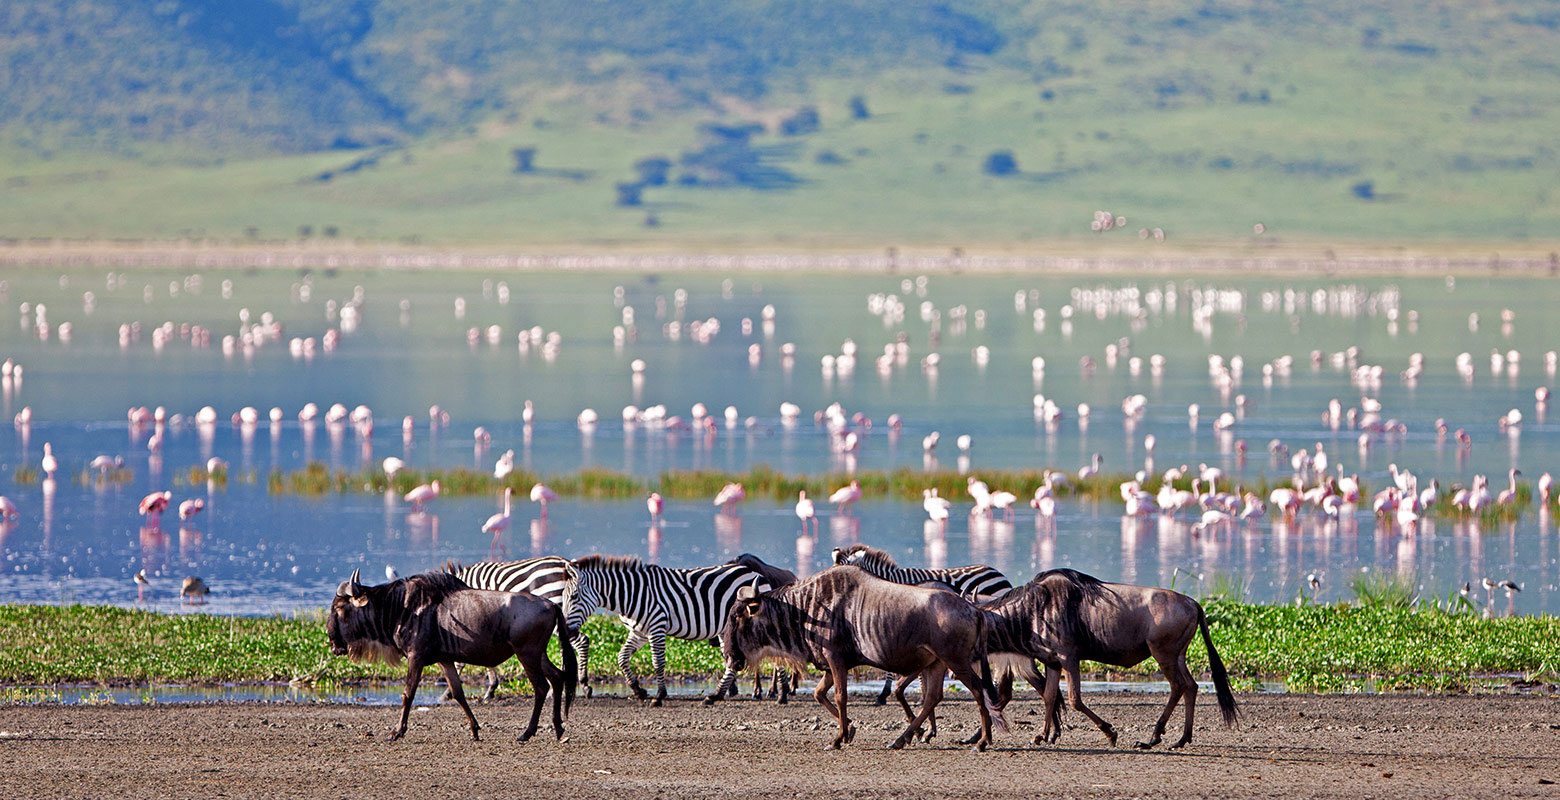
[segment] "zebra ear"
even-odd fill
[[[832,560],[835,565],[843,565],[846,561],[846,555],[844,551],[839,548],[833,548],[832,553]]]

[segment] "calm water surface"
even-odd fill
[[[803,538],[789,505],[753,499],[735,516],[716,515],[708,503],[671,503],[663,525],[651,529],[641,501],[557,501],[545,522],[530,503],[518,504],[511,532],[497,542],[478,530],[498,498],[439,498],[428,514],[412,514],[399,498],[360,493],[316,499],[269,495],[264,476],[317,461],[356,470],[394,454],[415,466],[491,466],[498,453],[514,448],[518,463],[549,476],[593,464],[652,477],[667,469],[770,467],[812,473],[895,467],[982,469],[1054,467],[1074,471],[1100,452],[1108,472],[1145,469],[1144,435],[1154,434],[1153,469],[1209,463],[1238,480],[1289,475],[1288,460],[1269,457],[1268,441],[1317,446],[1373,488],[1389,485],[1389,462],[1449,485],[1486,472],[1497,490],[1513,465],[1531,482],[1557,459],[1557,427],[1534,402],[1534,389],[1555,384],[1544,354],[1560,345],[1550,283],[1533,279],[1283,280],[1234,276],[1187,281],[1057,276],[905,276],[390,273],[73,272],[11,271],[0,296],[0,353],[25,367],[0,398],[6,419],[29,407],[30,426],[0,425],[0,492],[20,506],[20,518],[0,527],[0,601],[138,603],[131,575],[144,567],[153,579],[145,603],[172,611],[182,577],[201,574],[216,589],[207,611],[252,614],[321,607],[349,570],[415,572],[452,559],[602,552],[637,554],[674,567],[716,562],[746,550],[803,573],[823,568],[832,547],[860,541],[887,548],[906,564],[989,562],[1020,581],[1049,566],[1072,566],[1107,578],[1175,586],[1194,593],[1233,586],[1253,600],[1292,601],[1318,573],[1321,599],[1352,597],[1351,580],[1363,571],[1395,574],[1432,599],[1487,576],[1523,584],[1515,598],[1496,593],[1492,613],[1560,612],[1555,524],[1536,508],[1500,526],[1426,520],[1410,535],[1363,512],[1334,522],[1308,512],[1293,526],[1267,520],[1193,536],[1189,518],[1122,519],[1119,503],[1064,502],[1055,521],[967,519],[958,507],[946,529],[928,524],[918,504],[870,500],[848,516],[825,511],[821,535]],[[755,421],[708,437],[619,422],[623,405],[662,405],[683,418],[700,401],[718,415],[728,404]],[[833,401],[876,422],[852,456],[838,455],[810,414]],[[1371,397],[1409,432],[1371,437],[1323,423],[1329,399],[1354,409]],[[145,404],[190,418],[205,404],[219,411],[217,426],[168,425],[160,455],[147,452],[151,426],[131,430],[125,410]],[[135,506],[145,493],[162,488],[209,505],[188,527],[168,513],[159,529],[144,528]],[[369,405],[376,423],[372,437],[296,420],[304,403]],[[81,479],[86,463],[98,454],[123,456],[134,477],[119,486]],[[226,352],[221,342],[270,315],[282,326],[279,339]],[[188,484],[187,470],[215,454],[234,465],[227,487]],[[18,468],[36,468],[47,441],[63,465],[53,482],[18,482]],[[1066,417],[1048,426],[1032,413],[1036,393],[1057,401]],[[1436,419],[1469,432],[1471,449],[1435,434]],[[227,421],[243,405],[259,409],[262,422],[251,430]],[[1223,383],[1210,370],[1209,355],[1244,364]],[[1125,417],[1121,400],[1141,392],[1149,402],[1141,417]],[[1496,419],[1515,407],[1524,417],[1517,434],[1502,432]],[[778,407],[789,400],[805,411],[799,425],[782,425]],[[845,353],[847,338],[857,346],[853,370],[821,361]],[[933,461],[922,454],[921,438],[935,430],[944,437]],[[448,427],[430,428],[428,407],[437,403],[452,416]],[[585,407],[603,420],[587,435],[574,422]],[[208,328],[210,344],[195,346],[183,325]],[[1411,382],[1400,375],[1421,352],[1425,373]],[[1240,413],[1231,432],[1213,430],[1222,412]],[[538,409],[529,432],[519,421],[525,399]],[[475,426],[492,432],[491,448],[473,447]],[[885,346],[902,340],[905,352],[878,365]],[[903,414],[904,432],[892,437],[883,421]],[[153,330],[167,322],[174,334],[159,347]],[[974,438],[966,457],[953,444],[960,433]],[[1471,354],[1471,376],[1454,368],[1462,352]],[[263,420],[273,405],[286,412],[279,426]],[[313,339],[313,352],[290,350],[293,339]],[[334,330],[340,344],[327,352],[321,337]],[[1492,365],[1492,351],[1521,358]]]

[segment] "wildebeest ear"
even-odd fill
[[[353,606],[361,608],[369,604],[369,597],[363,593],[352,595],[350,599]]]

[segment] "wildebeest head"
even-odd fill
[[[788,660],[800,660],[802,656],[787,625],[786,605],[774,598],[772,593],[759,593],[756,579],[753,584],[738,589],[735,602],[730,609],[721,637],[723,655],[729,670],[742,672],[750,661],[757,661],[767,657],[775,657]]]
[[[355,570],[349,579],[339,585],[326,620],[326,626],[332,654],[345,655],[356,661],[381,660],[391,663],[399,662],[401,656],[387,639],[391,631],[380,624],[381,609],[376,608],[372,595],[378,594],[380,602],[385,601],[384,593],[374,591],[383,587],[364,587],[360,582],[360,571]]]

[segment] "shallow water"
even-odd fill
[[[1289,602],[1318,574],[1321,600],[1352,598],[1351,580],[1362,571],[1395,574],[1433,600],[1471,580],[1511,578],[1524,587],[1515,597],[1478,595],[1491,614],[1560,612],[1555,526],[1536,509],[1499,526],[1428,520],[1410,534],[1361,513],[1331,522],[1310,511],[1291,527],[1270,520],[1194,535],[1188,519],[1122,519],[1120,504],[1064,501],[1055,521],[967,519],[958,507],[946,530],[927,525],[918,504],[874,500],[843,516],[823,508],[822,535],[802,538],[789,505],[751,499],[736,516],[717,515],[707,502],[670,503],[665,524],[651,530],[641,501],[558,501],[544,522],[530,503],[518,504],[512,529],[497,542],[477,530],[498,499],[441,497],[428,514],[411,514],[400,498],[361,493],[315,499],[268,494],[264,476],[315,460],[354,470],[395,454],[414,466],[491,466],[498,453],[514,448],[517,463],[549,476],[593,464],[652,478],[665,469],[770,467],[812,473],[900,466],[981,469],[1056,467],[1073,472],[1098,451],[1108,471],[1144,468],[1144,435],[1155,435],[1154,469],[1210,463],[1238,481],[1291,472],[1266,451],[1271,438],[1297,448],[1319,444],[1372,489],[1388,485],[1389,462],[1450,485],[1487,472],[1497,491],[1513,465],[1531,482],[1556,458],[1558,427],[1535,407],[1533,389],[1555,385],[1543,354],[1557,346],[1550,283],[1535,279],[1283,281],[1270,276],[1173,282],[1072,276],[939,276],[905,289],[900,275],[646,276],[571,274],[201,272],[134,272],[110,288],[107,271],[10,271],[0,305],[0,354],[26,367],[0,398],[5,416],[31,408],[29,427],[0,426],[0,492],[21,506],[21,518],[0,527],[0,601],[138,603],[132,573],[148,570],[147,606],[251,614],[320,607],[351,568],[377,577],[389,564],[405,574],[455,559],[598,551],[641,555],[674,567],[715,562],[746,550],[805,574],[825,567],[831,547],[861,541],[884,547],[906,564],[989,562],[1020,581],[1049,566],[1072,566],[1107,578],[1174,586],[1194,594],[1232,588],[1251,600]],[[713,437],[618,422],[621,406],[662,404],[686,419],[694,402],[756,418],[753,427],[719,425]],[[1354,408],[1368,395],[1409,432],[1372,438],[1322,422],[1329,398]],[[810,414],[835,400],[875,421],[855,455],[838,455]],[[215,427],[168,426],[160,455],[146,450],[153,427],[129,428],[126,408],[158,405],[189,418],[207,403],[220,413]],[[145,493],[162,488],[209,503],[187,528],[170,512],[158,528],[144,528],[134,506]],[[304,402],[372,407],[374,434],[296,421]],[[240,309],[254,322],[269,311],[283,327],[280,340],[224,354],[221,337],[240,334]],[[81,480],[85,464],[98,453],[123,456],[134,477],[120,486]],[[187,485],[187,469],[216,454],[234,464],[228,486]],[[48,441],[63,464],[54,482],[18,483],[17,468],[36,467]],[[196,573],[216,589],[205,607],[178,604],[177,583]],[[283,423],[246,429],[227,419],[242,406],[285,411]],[[1358,382],[1331,355],[1358,346],[1356,365],[1381,365],[1380,383]],[[1245,369],[1224,387],[1211,380],[1208,355],[1242,356]],[[518,346],[516,332],[534,326],[562,336],[557,349]],[[1052,427],[1034,418],[1035,393],[1057,400],[1067,415]],[[849,337],[859,348],[854,371],[820,366]],[[902,299],[903,318],[868,310],[872,293]],[[1436,418],[1470,433],[1471,450],[1434,433]],[[184,323],[210,328],[210,346],[194,347],[177,329]],[[1513,407],[1525,415],[1517,435],[1502,433],[1495,420]],[[1119,404],[1135,392],[1149,398],[1142,417],[1126,418]],[[1425,374],[1411,383],[1399,377],[1414,352],[1424,353]],[[901,336],[908,351],[880,370],[873,360]],[[1520,367],[1492,370],[1491,350],[1520,352]],[[702,344],[685,323],[714,318],[720,330]],[[782,400],[800,404],[805,418],[791,427],[778,418]],[[46,304],[47,339],[21,304]],[[573,421],[588,406],[603,420],[587,435]],[[528,431],[518,417],[522,400],[534,400],[539,418]],[[919,444],[934,429],[944,437],[931,464]],[[362,287],[355,323],[327,306],[353,300]],[[474,449],[471,430],[481,424],[493,434],[490,449]],[[448,428],[429,427],[430,404],[452,414]],[[615,345],[613,327],[624,325],[624,306],[634,308],[633,328]],[[168,320],[176,334],[158,349],[151,330]],[[288,351],[293,337],[315,339],[313,356]],[[1214,432],[1215,417],[1240,411],[1232,432]],[[1288,354],[1294,365],[1264,377],[1263,365]],[[341,330],[340,346],[328,353],[318,341],[329,330]],[[1472,376],[1453,369],[1459,352],[1472,353]],[[906,418],[898,437],[883,423],[891,412]],[[953,444],[960,433],[975,440],[967,458]],[[121,344],[119,327],[134,321],[142,330]],[[1105,349],[1126,340],[1113,363]],[[1081,426],[1077,404],[1093,409]]]

